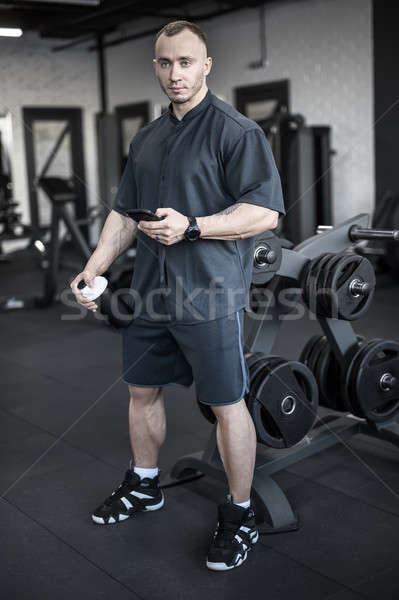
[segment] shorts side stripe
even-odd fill
[[[243,381],[243,386],[241,396],[242,397],[249,391],[249,387],[247,377],[247,373],[246,369],[244,353],[243,354],[242,340],[241,325],[239,315],[239,310],[236,314],[238,323],[239,339],[239,345],[240,359],[242,371]]]

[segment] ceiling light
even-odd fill
[[[7,37],[21,37],[23,33],[21,29],[19,28],[1,28],[0,26],[0,36]]]

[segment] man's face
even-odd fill
[[[212,59],[206,56],[206,47],[199,38],[189,30],[185,29],[178,34],[170,37],[163,34],[158,38],[155,49],[154,67],[156,76],[162,89],[172,102],[180,104],[187,102],[200,91],[205,84],[207,75],[211,69]]]

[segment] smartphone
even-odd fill
[[[151,210],[147,209],[129,209],[125,214],[133,219],[137,222],[142,220],[147,221],[157,221],[162,220],[166,217],[160,217],[154,214]]]

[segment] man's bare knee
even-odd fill
[[[229,419],[233,413],[241,412],[246,400],[242,399],[240,401],[231,404],[216,406],[218,405],[211,406],[212,409],[215,415],[218,420]]]
[[[159,399],[161,395],[162,389],[161,387],[141,387],[129,385],[129,389],[130,399],[132,402],[136,402],[141,404],[152,403]]]

